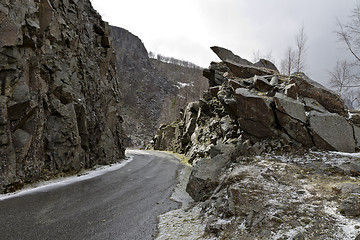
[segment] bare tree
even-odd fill
[[[261,53],[258,49],[257,51],[253,51],[253,55],[252,60],[255,64],[257,62],[261,59],[265,59],[275,64],[275,60],[272,55],[272,51],[269,51],[269,52],[265,54]]]
[[[296,43],[296,57],[295,68],[296,72],[300,72],[304,71],[305,67],[305,56],[307,51],[307,47],[306,45],[308,37],[307,36],[305,32],[305,30],[304,23],[298,31],[298,33],[295,37]]]
[[[341,23],[338,19],[338,28],[336,32],[339,37],[339,39],[345,43],[349,51],[355,58],[357,62],[360,62],[360,5],[358,5],[353,9],[353,13],[350,17],[350,23],[346,24]]]
[[[352,72],[352,68],[351,64],[346,61],[347,60],[341,61],[338,60],[333,70],[334,71],[329,71],[330,79],[330,86],[336,91],[339,96],[344,98],[346,94],[349,94],[349,88],[353,87],[355,80],[355,76]]]
[[[154,52],[150,51],[148,54],[149,58],[150,58],[154,59],[156,55],[155,54]]]
[[[331,83],[338,91],[339,95],[343,98],[349,107],[360,108],[360,75],[359,71],[360,59],[360,4],[354,8],[350,17],[350,21],[345,24],[338,20],[336,33],[341,41],[344,43],[349,52],[354,58],[354,63],[349,63],[346,61],[338,62],[332,73]],[[334,80],[338,83],[334,86]]]
[[[296,55],[294,51],[291,47],[288,47],[286,51],[284,59],[281,62],[281,72],[286,75],[289,76],[295,69]]]

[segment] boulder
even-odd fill
[[[191,173],[189,179],[186,189],[187,193],[196,201],[201,201],[205,200],[210,197],[212,193],[219,184],[219,176],[223,168],[229,164],[230,159],[227,155],[223,154],[219,154],[212,158],[204,158],[197,161],[193,168]]]
[[[331,113],[320,113],[315,111],[311,111],[309,115],[309,125],[310,131],[313,137],[315,145],[320,148],[328,150],[333,150],[345,152],[355,152],[355,142],[353,133],[353,129],[346,119],[341,116],[337,114]]]
[[[257,67],[265,68],[273,70],[277,72],[279,72],[277,68],[271,61],[264,59],[260,59],[259,61],[253,64],[256,68]]]
[[[278,135],[275,129],[275,117],[271,105],[273,102],[272,98],[261,96],[256,95],[250,92],[250,90],[243,88],[236,89],[234,97],[236,101],[236,109],[232,109],[236,112],[238,119],[239,117],[240,128],[246,132],[257,137],[271,137]]]
[[[252,64],[251,62],[236,55],[231,51],[222,47],[214,46],[210,48],[221,60],[225,62],[227,60],[232,61],[239,64],[249,65],[253,65]]]
[[[260,76],[276,74],[276,73],[274,70],[247,65],[240,64],[236,62],[228,60],[226,60],[224,61],[229,68],[232,73],[233,73],[235,77],[244,78],[248,78],[253,77],[256,75]]]
[[[309,112],[311,111],[315,111],[319,112],[324,113],[328,112],[320,103],[315,100],[311,98],[304,97],[302,100],[305,106],[305,111]]]
[[[276,106],[276,115],[279,123],[284,129],[287,134],[293,139],[309,147],[313,146],[313,142],[311,137],[306,126],[306,120],[305,109],[303,104],[290,98],[283,94],[277,93],[274,98]]]
[[[297,99],[298,95],[298,89],[295,83],[291,84],[289,84],[285,86],[284,93],[288,96],[292,98]]]
[[[273,87],[264,77],[258,76],[254,76],[254,87],[258,90],[264,92],[270,91]]]
[[[347,117],[347,113],[344,102],[339,96],[331,91],[320,84],[312,80],[302,73],[298,73],[290,77],[290,82],[296,84],[298,88],[298,92],[300,96],[311,98],[317,101],[327,110],[332,113],[336,113],[342,116]]]
[[[285,95],[280,93],[276,93],[274,100],[276,105],[276,109],[281,112],[288,115],[290,117],[303,123],[306,123],[306,117],[304,104],[300,102],[288,97]]]

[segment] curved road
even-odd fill
[[[172,209],[178,208],[179,204],[169,200],[171,194],[177,182],[177,172],[180,167],[179,161],[172,155],[164,153],[133,150],[129,150],[126,155],[134,159],[123,167],[93,178],[75,182],[70,184],[40,191],[36,191],[6,199],[0,200],[0,239],[15,240],[66,240],[116,240],[134,240],[153,239],[156,234],[157,216]]]

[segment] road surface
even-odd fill
[[[0,239],[13,240],[91,240],[132,240],[153,239],[156,235],[157,216],[172,209],[177,209],[179,205],[169,199],[172,192],[177,182],[177,172],[180,167],[180,163],[174,156],[165,153],[134,150],[129,150],[126,155],[134,159],[121,168],[90,179],[79,181],[63,186],[56,186],[52,188],[28,193],[11,198],[0,200]]]

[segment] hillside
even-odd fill
[[[135,147],[143,147],[150,142],[157,128],[163,123],[168,123],[179,118],[179,110],[185,103],[198,99],[201,93],[207,89],[207,83],[206,79],[202,77],[202,71],[188,68],[181,67],[176,65],[159,62],[148,57],[148,53],[140,39],[124,29],[116,27],[111,27],[111,32],[113,40],[113,44],[117,58],[117,74],[121,84],[121,93],[122,113],[124,120],[124,128],[128,136],[127,145]]]

